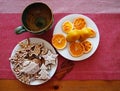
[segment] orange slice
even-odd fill
[[[61,34],[54,34],[52,38],[52,42],[53,46],[57,49],[62,49],[66,47],[67,42],[65,36]]]
[[[66,33],[67,33],[73,29],[73,24],[69,21],[65,21],[62,26],[62,30]]]
[[[79,17],[75,19],[74,20],[73,24],[76,29],[80,30],[86,26],[86,23],[84,19],[80,17]]]
[[[78,57],[82,55],[83,55],[84,51],[84,49],[83,45],[79,42],[71,42],[69,46],[69,50],[70,54],[74,57]]]
[[[90,42],[86,40],[82,42],[82,44],[84,47],[84,53],[87,53],[91,51],[92,50],[92,46],[91,42]]]

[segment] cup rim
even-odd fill
[[[51,26],[52,26],[52,24],[54,20],[53,12],[52,11],[50,7],[46,4],[42,2],[36,2],[32,3],[25,7],[24,11],[23,9],[22,18],[21,16],[22,19],[21,19],[23,27],[27,30],[26,31],[33,33],[40,33],[44,31]],[[35,4],[42,4],[46,6],[46,8],[47,6],[51,14],[51,18],[50,21],[47,26],[46,26],[40,30],[38,31],[33,31],[27,28],[24,23],[23,21],[23,16],[26,9],[32,5],[34,5]]]

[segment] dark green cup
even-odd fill
[[[53,19],[53,14],[51,10],[48,6],[48,5],[45,4],[40,2],[35,2],[37,3],[33,3],[27,6],[24,10],[22,14],[22,20],[21,18],[22,24],[22,26],[17,27],[15,30],[16,34],[20,34],[27,31],[30,32],[34,34],[40,34],[50,29],[53,23],[54,17]]]

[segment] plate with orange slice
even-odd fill
[[[100,36],[98,28],[94,21],[88,17],[84,15],[80,14],[72,14],[68,15],[59,20],[55,27],[53,32],[53,36],[55,39],[52,38],[52,43],[53,45],[56,49],[60,55],[69,60],[75,61],[79,61],[84,60],[88,58],[93,55],[98,47],[100,39]],[[80,41],[76,40],[80,38],[80,36],[77,36],[78,32],[73,32],[77,30],[78,30],[82,31],[81,30],[85,31],[84,34],[86,36],[90,36],[86,38],[82,38],[86,40],[83,41],[81,38],[82,41]],[[86,27],[88,27],[88,32],[91,29],[95,31],[93,33],[93,31],[89,34],[94,34],[95,32],[95,35],[87,35]],[[68,33],[72,33],[73,36],[71,37],[69,37],[70,34]],[[72,41],[67,41],[67,39],[71,40]],[[62,45],[61,49],[60,47],[59,49],[60,45]],[[57,40],[59,41],[54,41]],[[57,38],[56,36],[57,34]],[[83,37],[82,35],[81,37]]]

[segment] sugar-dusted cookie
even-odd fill
[[[47,72],[47,68],[43,63],[40,68],[40,72],[37,74],[41,75],[36,79],[40,79],[45,80],[50,78],[49,75],[48,70]]]
[[[47,68],[45,64],[43,63],[40,68],[40,70],[47,70]]]
[[[46,55],[42,55],[42,56],[44,59],[45,61],[46,59],[45,64],[46,65],[51,64],[55,64],[56,56],[57,58],[58,54],[54,54],[49,50],[47,54]]]
[[[23,63],[23,68],[19,71],[27,74],[34,74],[39,71],[40,67],[39,69],[39,64],[36,63],[28,60],[25,60]]]

